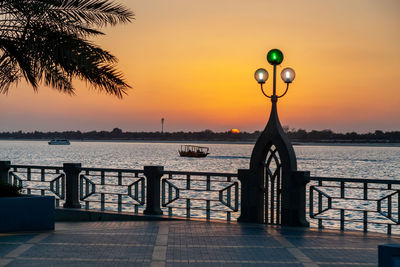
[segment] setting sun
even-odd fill
[[[237,129],[231,129],[231,133],[239,133],[241,132]]]

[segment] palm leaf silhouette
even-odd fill
[[[125,81],[122,75],[115,67],[117,60],[112,54],[86,39],[89,37],[104,34],[95,27],[100,28],[109,25],[113,26],[117,24],[130,22],[133,18],[133,13],[124,7],[107,0],[0,0],[0,92],[7,93],[11,85],[23,79],[31,85],[34,90],[38,90],[39,83],[43,83],[65,93],[74,94],[74,88],[71,81],[76,78],[83,80],[96,89],[121,98],[130,87]]]

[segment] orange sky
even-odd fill
[[[278,70],[289,65],[296,70],[296,78],[288,93],[278,104],[281,123],[292,128],[315,129],[330,129],[341,132],[348,131],[400,130],[400,59],[400,0],[290,0],[284,1],[246,0],[169,0],[117,0],[132,9],[136,15],[134,23],[105,29],[107,35],[94,40],[119,58],[118,68],[124,73],[127,80],[133,88],[123,100],[101,94],[89,89],[85,83],[76,82],[77,95],[73,97],[61,94],[49,88],[43,87],[36,93],[22,82],[7,95],[0,95],[0,131],[21,130],[25,131],[42,130],[110,130],[115,127],[128,131],[156,131],[161,129],[161,117],[165,118],[165,131],[209,130],[224,131],[237,128],[241,131],[263,130],[268,116],[270,104],[261,93],[253,75],[257,68],[264,67],[272,74],[272,68],[264,59],[270,48],[281,48],[286,58]],[[266,84],[269,89],[272,83],[270,79]],[[279,89],[285,85],[279,80]]]

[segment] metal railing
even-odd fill
[[[55,197],[55,206],[58,207],[62,204],[65,199],[65,175],[62,167],[47,166],[43,166],[11,165],[8,178],[8,183],[15,185],[22,186],[22,194],[35,195],[51,195]]]
[[[93,168],[82,168],[79,177],[80,187],[79,185],[80,192],[79,193],[80,201],[84,203],[85,210],[94,209],[103,211],[108,210],[113,210],[119,212],[132,212],[138,214],[140,208],[143,208],[145,201],[145,178],[143,174],[143,170],[117,169]]]
[[[184,217],[188,219],[193,218],[224,220],[230,221],[237,218],[239,214],[239,208],[240,184],[235,173],[190,172],[180,171],[164,171],[163,168],[150,166],[143,169],[83,168],[78,164],[67,164],[62,167],[48,166],[18,165],[7,165],[5,173],[8,183],[22,186],[22,193],[30,195],[55,195],[56,207],[74,208],[79,207],[88,210],[110,211],[159,215],[163,213],[168,216]],[[68,183],[72,184],[72,187],[68,187]]]
[[[164,171],[163,174],[161,192],[162,207],[166,208],[169,216],[184,216],[189,219],[193,217],[200,218],[205,218],[206,220],[215,219],[231,221],[232,217],[237,218],[239,209],[239,192],[240,188],[237,174],[229,173],[186,172],[180,171]]]
[[[236,173],[191,172],[179,171],[164,171],[162,167],[147,166],[142,169],[81,168],[79,164],[66,164],[62,167],[54,166],[12,165],[7,162],[0,162],[0,180],[23,187],[23,193],[28,194],[55,196],[56,206],[73,207],[79,207],[89,210],[111,211],[173,216],[188,218],[200,218],[208,220],[213,219],[231,221],[237,219],[241,210],[242,186]],[[313,226],[320,228],[336,228],[342,230],[352,229],[366,232],[379,230],[389,234],[400,233],[400,181],[390,180],[325,177],[310,177],[310,182],[307,187],[309,219]],[[242,176],[242,182],[247,181]]]
[[[392,225],[400,225],[400,181],[391,180],[346,178],[324,177],[311,177],[308,193],[309,193],[309,215],[312,220],[316,219],[318,228],[323,228],[329,226],[338,227],[340,230],[351,229],[361,230],[368,233],[368,228],[371,224],[376,229],[377,226],[384,226],[387,234],[392,234]]]

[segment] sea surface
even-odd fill
[[[205,158],[184,158],[179,156],[178,150],[183,143],[175,142],[86,142],[72,141],[70,146],[49,146],[46,141],[10,141],[0,140],[0,160],[10,160],[12,164],[25,165],[36,165],[59,166],[67,162],[81,163],[83,167],[118,168],[141,169],[148,165],[157,165],[164,166],[164,170],[171,171],[197,171],[208,172],[237,173],[238,169],[249,168],[250,157],[254,144],[208,143],[196,143],[201,146],[206,146],[210,148],[210,155]],[[298,170],[310,171],[312,176],[400,180],[400,144],[382,146],[372,145],[315,145],[294,145],[298,163]],[[365,209],[372,210],[376,209],[376,200],[366,203],[350,202],[334,203],[348,209]],[[361,220],[361,223],[346,224],[346,229],[353,229],[362,230],[362,213],[356,211],[345,214],[346,219],[354,219]],[[378,200],[396,191],[382,190],[369,190],[368,197]],[[346,197],[363,198],[362,190],[346,190]],[[379,232],[386,232],[386,223],[370,226],[369,230]],[[387,223],[387,219],[376,213],[368,213],[370,221],[378,219]],[[326,221],[324,228],[339,228],[339,221]],[[339,217],[338,210],[331,210],[322,215],[326,218]],[[393,215],[397,220],[397,200],[400,196],[393,196]],[[199,211],[197,213],[193,212],[194,217],[204,218],[206,213]],[[217,213],[214,218],[225,220],[226,213]],[[185,209],[177,209],[176,216],[185,216]],[[330,188],[321,188],[330,195],[337,195],[339,191],[329,192]],[[400,234],[400,227],[393,227],[393,233]],[[383,214],[389,215],[385,211],[386,199],[382,204]],[[316,227],[318,222],[309,218],[312,226]],[[128,205],[122,209],[130,212],[132,207]],[[238,212],[231,215],[233,220],[237,218]],[[318,203],[314,199],[316,208]],[[166,207],[163,212],[167,212]]]
[[[137,142],[73,142],[68,146],[49,146],[46,141],[8,141],[0,140],[0,160],[9,160],[14,164],[27,164],[61,166],[66,162],[74,162],[81,163],[85,167],[122,168],[142,169],[145,165],[161,165],[166,170],[223,172],[235,173],[240,168],[248,168],[253,144],[200,143],[198,145],[210,147],[210,155],[205,158],[184,158],[179,156],[178,150],[183,143]],[[312,176],[363,178],[384,179],[400,179],[400,145],[375,146],[359,145],[352,146],[348,145],[294,145],[297,158],[299,170],[310,171]]]

